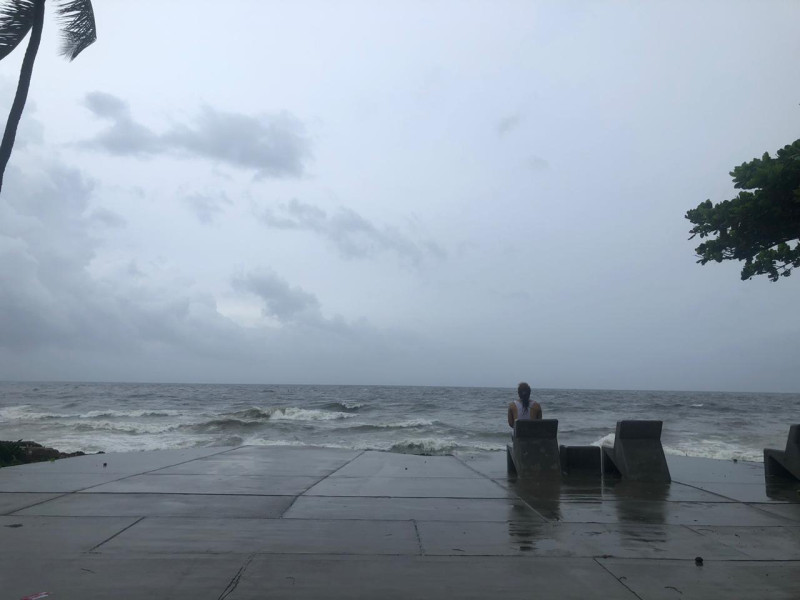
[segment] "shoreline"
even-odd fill
[[[179,447],[147,448],[132,450],[102,450],[95,452],[76,451],[67,452],[30,440],[20,440],[16,441],[0,440],[0,468],[91,455],[116,454],[136,454],[150,452],[163,452],[205,448],[211,450],[228,446],[202,445]],[[445,456],[466,457],[477,457],[499,453],[504,453],[505,449],[457,449],[444,452],[415,452],[396,449],[396,445],[388,448],[367,448],[349,447],[342,445],[288,443],[250,444],[239,444],[238,447],[321,449],[363,452],[379,452],[402,455],[429,457]],[[759,465],[763,465],[763,460],[751,460],[740,458],[722,458],[690,454],[683,452],[671,452],[665,449],[666,457],[673,457]],[[601,447],[605,444],[590,444]]]

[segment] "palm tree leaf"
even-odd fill
[[[0,6],[0,61],[13,51],[25,37],[33,25],[35,0],[5,0]]]
[[[61,54],[71,61],[96,40],[96,29],[93,8],[90,0],[59,0],[57,12],[62,28],[63,39]]]

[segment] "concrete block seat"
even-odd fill
[[[507,446],[507,464],[509,473],[514,473],[521,478],[553,478],[561,476],[561,469],[559,449],[557,439],[558,419],[543,419],[541,420],[517,420],[514,427],[513,442]]]
[[[670,482],[671,478],[661,442],[662,421],[650,420],[624,420],[617,422],[614,447],[602,447],[602,469],[604,475],[620,476],[624,479],[645,482]]]
[[[766,479],[796,479],[800,480],[800,424],[793,424],[790,428],[785,448],[784,450],[770,449],[764,449],[764,471]]]
[[[602,474],[602,452],[600,446],[568,446],[562,445],[560,448],[560,459],[562,472],[565,476],[590,477],[600,478]]]

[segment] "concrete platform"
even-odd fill
[[[800,598],[800,483],[765,486],[762,465],[668,456],[671,484],[633,484],[617,480],[517,481],[506,474],[505,453],[452,457],[430,457],[311,448],[242,447],[90,456],[0,470],[0,597],[15,600],[46,591],[52,599],[158,598],[216,600],[254,600],[264,598],[574,598],[634,599],[711,598]]]

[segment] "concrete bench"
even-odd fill
[[[562,445],[560,448],[560,458],[562,473],[567,476],[592,477],[600,478],[602,474],[602,469],[601,448],[598,446],[568,446]]]
[[[764,466],[765,478],[770,479],[778,478],[785,479],[796,479],[800,480],[800,424],[793,424],[790,428],[785,448],[783,451],[775,449],[764,449]]]
[[[614,447],[602,447],[602,469],[604,475],[620,476],[624,479],[646,482],[670,482],[671,478],[661,442],[662,421],[636,420],[617,421]]]
[[[507,464],[509,473],[514,473],[521,478],[553,478],[561,476],[560,454],[557,439],[558,420],[552,419],[542,420],[518,420],[515,424],[513,438],[513,443],[507,446]]]

